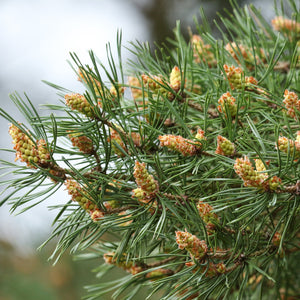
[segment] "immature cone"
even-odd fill
[[[186,231],[177,231],[175,232],[176,236],[176,244],[177,242],[179,248],[183,250],[183,249],[187,250],[190,254],[192,258],[199,260],[203,259],[205,257],[208,250],[207,246],[205,241],[199,239],[194,235]]]
[[[235,104],[236,100],[229,92],[227,92],[222,95],[218,101],[219,105],[220,104],[217,108],[219,112],[225,114],[226,118],[228,113],[232,116],[230,117],[235,117],[235,116],[237,112],[237,105]]]
[[[209,67],[212,67],[216,65],[217,61],[215,55],[211,50],[211,45],[207,44],[205,44],[202,38],[198,35],[193,35],[191,41],[194,57],[195,62],[199,63],[202,62],[206,63]]]
[[[284,98],[283,103],[284,103],[287,110],[287,112],[286,112],[288,115],[296,120],[297,120],[295,109],[296,110],[300,112],[300,99],[298,99],[298,95],[296,93],[285,90],[284,94]]]
[[[80,133],[70,133],[68,136],[72,143],[73,147],[77,147],[81,152],[86,154],[90,154],[94,152],[93,143],[91,139],[83,135],[80,135]]]
[[[72,110],[76,110],[79,112],[80,112],[88,117],[93,117],[94,115],[93,111],[91,106],[83,95],[74,93],[72,94],[66,94],[65,97],[66,105],[70,107]]]
[[[169,134],[167,135],[159,136],[158,138],[162,147],[166,147],[170,149],[181,153],[182,155],[187,156],[191,156],[196,155],[199,149],[199,144],[198,146],[191,140],[184,138],[181,136],[177,136]]]
[[[233,143],[224,137],[218,135],[217,140],[217,148],[215,152],[217,154],[219,154],[225,156],[232,156],[235,152],[235,148]]]
[[[134,172],[133,174],[136,182],[139,188],[141,188],[147,195],[152,196],[159,190],[158,182],[155,180],[153,176],[149,174],[146,168],[146,164],[136,161],[135,163]]]

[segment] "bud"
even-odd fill
[[[146,167],[145,163],[141,163],[137,161],[135,163],[134,172],[133,174],[136,182],[139,187],[146,193],[151,195],[157,193],[159,188],[158,183],[154,178],[152,175],[150,175],[146,169]]]
[[[180,69],[176,66],[172,69],[170,76],[170,85],[173,90],[177,92],[180,90],[181,84],[181,73]]]
[[[226,267],[224,263],[220,263],[216,264],[210,262],[206,271],[205,276],[210,278],[218,275],[223,274],[226,272]]]
[[[227,92],[222,95],[218,101],[219,104],[221,104],[217,107],[219,112],[225,114],[226,118],[227,117],[227,113],[228,111],[232,118],[233,117],[236,115],[237,111],[237,105],[235,104],[236,100],[234,97],[233,98],[229,92]]]
[[[133,220],[129,218],[133,215],[129,214],[128,215],[128,211],[124,211],[122,212],[121,212],[117,215],[119,216],[123,216],[120,219],[125,221],[121,223],[118,222],[118,226],[129,226],[133,221]]]
[[[194,57],[195,62],[199,63],[203,62],[205,63],[210,67],[212,67],[216,65],[217,61],[215,57],[215,54],[211,51],[212,49],[211,45],[207,44],[205,44],[201,37],[198,35],[193,35],[191,41]]]
[[[282,181],[279,177],[275,176],[274,176],[268,180],[267,183],[267,188],[271,190],[271,191],[275,191],[279,189],[282,183]]]
[[[94,152],[93,143],[91,139],[83,135],[80,135],[80,133],[70,133],[68,136],[72,143],[73,147],[77,147],[80,151],[86,154],[90,154]]]
[[[294,20],[289,19],[282,16],[277,16],[271,21],[272,25],[275,30],[283,33],[289,36],[293,36],[291,35],[294,34],[299,35],[300,33],[300,23],[299,23]]]
[[[296,141],[294,141],[285,137],[279,137],[277,144],[278,144],[278,148],[279,150],[288,154],[289,152],[289,155],[294,155],[295,160],[300,158],[300,149],[299,134],[299,130],[297,133],[297,137]],[[277,145],[276,146],[277,148]]]
[[[225,64],[223,67],[226,74],[226,76],[229,82],[230,86],[232,90],[237,89],[242,89],[243,72],[241,68],[232,66],[229,67],[229,66]]]
[[[171,271],[173,270],[160,268],[153,271],[149,271],[151,272],[147,273],[145,277],[148,279],[153,280],[160,279],[171,275],[175,272]]]
[[[64,182],[64,183],[68,192],[68,194],[72,196],[72,201],[74,201],[78,203],[81,207],[92,215],[95,211],[95,215],[93,216],[93,220],[96,220],[99,215],[100,210],[98,209],[96,205],[89,200],[87,196],[85,191],[82,188],[75,180],[69,179]]]
[[[217,154],[219,154],[225,156],[232,156],[235,152],[235,148],[233,143],[227,139],[219,135],[218,134],[217,141],[217,148],[215,152]]]
[[[197,154],[199,145],[196,147],[195,143],[191,140],[184,138],[181,136],[177,136],[169,134],[167,135],[159,136],[158,138],[162,147],[166,147],[170,149],[181,153],[182,155],[187,156],[192,156]]]
[[[98,222],[99,221],[104,217],[104,213],[100,210],[99,209],[95,209],[90,211],[91,218],[94,222]]]
[[[133,264],[133,262],[127,260],[127,255],[124,253],[118,260],[115,256],[115,252],[107,252],[109,253],[105,253],[103,256],[105,263],[117,266],[130,273],[133,275],[135,275],[143,271],[145,270],[141,267],[135,264]]]
[[[213,212],[213,207],[207,203],[202,202],[204,201],[199,201],[197,205],[197,207],[199,214],[203,221],[206,225],[206,228],[210,234],[215,228],[215,224],[217,224],[219,223],[219,219],[216,213]]]
[[[246,88],[251,88],[252,85],[257,85],[257,81],[254,77],[250,76],[251,77],[244,76],[244,73],[242,69],[238,67],[230,66],[229,66],[225,64],[223,67],[227,78],[229,82],[230,86],[232,90],[236,89],[240,90],[245,87]]]
[[[280,244],[282,236],[281,235],[279,232],[275,232],[274,237],[273,235],[272,241],[273,245],[278,247]]]
[[[225,47],[225,48],[236,61],[240,64],[240,57],[242,56],[247,67],[248,67],[252,68],[255,63],[255,61],[259,62],[259,58],[256,56],[254,60],[254,55],[253,55],[251,50],[246,46],[240,44],[238,45],[234,42],[232,43],[228,43]]]
[[[138,100],[138,99],[142,102],[138,104],[143,104],[143,101],[142,101],[144,97],[147,97],[147,93],[146,92],[142,90],[142,86],[140,80],[136,77],[132,77],[131,75],[128,79],[130,88],[131,90],[132,95],[134,100]]]
[[[200,150],[202,148],[202,144],[201,142],[202,140],[206,140],[205,134],[204,130],[203,130],[200,128],[199,127],[195,136],[196,142],[194,143],[197,149]]]
[[[79,74],[78,80],[81,82],[83,82],[88,85],[92,85],[92,88],[94,92],[97,97],[102,97],[103,92],[103,88],[101,82],[98,81],[95,77],[90,74],[87,74],[85,70],[83,68],[79,68],[78,74]]]
[[[37,164],[43,167],[47,166],[50,159],[50,154],[47,148],[46,142],[42,139],[37,141],[37,145],[35,145],[29,135],[24,133],[21,129],[16,126],[12,124],[9,129],[9,133],[12,137],[15,151],[16,150],[16,160],[20,159],[21,161],[26,163],[28,167],[35,169],[36,168],[33,164]]]
[[[287,115],[288,115],[296,120],[297,120],[296,114],[295,110],[296,110],[300,111],[300,99],[299,101],[298,96],[296,93],[285,90],[284,94],[284,98],[283,103],[284,103],[287,110]]]
[[[176,242],[181,250],[185,249],[189,252],[192,258],[199,260],[203,259],[205,257],[208,250],[207,246],[205,241],[199,239],[194,235],[186,231],[185,232],[181,231],[177,231],[175,232],[176,236]]]
[[[144,199],[147,195],[147,193],[141,188],[137,188],[133,190],[132,191],[132,197],[135,198],[139,199],[140,200]]]
[[[72,93],[74,94],[66,94],[65,97],[66,105],[70,107],[72,110],[76,110],[79,112],[80,112],[88,117],[93,117],[94,115],[93,111],[91,106],[83,95]]]
[[[158,94],[159,93],[166,96],[169,94],[169,91],[164,87],[168,84],[164,82],[161,76],[154,76],[152,75],[150,76],[143,74],[142,77],[143,82],[145,86],[149,88],[154,94]]]
[[[44,139],[41,139],[37,141],[38,157],[39,159],[38,164],[43,165],[48,165],[48,164],[50,160],[50,154],[47,148],[47,145]]]
[[[111,128],[110,131],[110,138],[108,138],[108,141],[111,142],[112,147],[114,151],[118,156],[123,157],[125,154],[115,145],[117,144],[127,153],[128,153],[128,149],[126,145],[120,135],[119,132],[114,129]],[[134,145],[138,147],[141,145],[141,138],[139,133],[133,132],[130,135],[131,138]],[[116,127],[121,131],[123,131],[121,127],[117,126]]]
[[[262,160],[260,159],[254,159],[255,163],[256,170],[259,172],[267,171],[266,170],[266,168]]]
[[[241,177],[244,182],[244,185],[247,186],[257,187],[261,187],[263,182],[265,179],[265,175],[257,172],[253,167],[248,157],[246,156],[243,158],[237,158],[234,167],[236,173]]]

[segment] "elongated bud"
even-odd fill
[[[180,88],[181,86],[181,76],[182,78],[181,72],[178,66],[175,66],[172,70],[170,76],[170,85],[173,89],[173,90],[177,92]]]
[[[187,250],[190,254],[192,258],[199,260],[203,259],[206,255],[208,249],[205,241],[199,239],[194,235],[186,231],[177,231],[175,232],[176,236],[176,244],[177,242],[179,248],[183,250],[183,249]]]
[[[225,114],[226,118],[228,113],[233,117],[236,115],[237,111],[237,105],[235,104],[236,100],[229,92],[227,92],[222,95],[218,101],[219,104],[221,104],[217,107],[219,112]]]
[[[199,149],[192,140],[187,139],[182,137],[183,136],[177,136],[169,134],[167,135],[160,136],[158,137],[161,146],[166,147],[170,149],[181,153],[182,155],[187,156],[191,156],[196,155]]]
[[[66,105],[70,107],[73,110],[75,110],[87,116],[88,117],[93,117],[94,115],[93,111],[91,106],[83,95],[79,94],[73,94],[66,94],[65,97]]]
[[[217,154],[218,154],[225,156],[232,156],[235,152],[235,148],[233,143],[224,137],[223,137],[219,135],[217,138],[217,148],[215,152]]]
[[[91,139],[79,133],[70,133],[68,136],[72,143],[73,147],[77,147],[80,151],[86,154],[90,154],[94,152],[93,143]]]

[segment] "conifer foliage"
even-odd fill
[[[277,17],[269,24],[255,7],[234,8],[233,13],[222,19],[224,31],[219,26],[222,39],[214,39],[203,14],[197,33],[192,33],[188,42],[181,36],[179,22],[175,32],[175,39],[153,52],[148,44],[132,43],[129,48],[136,58],[128,62],[122,62],[121,45],[121,33],[117,37],[117,57],[113,57],[109,44],[107,48],[109,68],[105,67],[91,51],[89,64],[83,64],[75,54],[71,54],[76,75],[86,89],[82,95],[51,84],[57,89],[61,100],[57,105],[46,105],[50,112],[48,117],[41,117],[28,98],[23,99],[17,94],[10,96],[27,120],[27,124],[19,123],[2,109],[0,114],[11,122],[9,129],[18,163],[2,161],[3,167],[12,171],[13,178],[6,179],[7,174],[2,176],[2,183],[5,187],[1,203],[9,203],[13,210],[25,207],[28,209],[61,189],[65,189],[65,204],[59,206],[52,237],[58,240],[52,258],[57,258],[69,248],[80,259],[95,258],[98,283],[87,287],[87,299],[100,299],[105,293],[112,293],[112,299],[132,299],[142,286],[148,288],[148,299],[295,299],[300,296],[300,277],[298,267],[300,256],[300,71],[300,14],[296,3],[291,0],[289,4],[293,13],[289,16],[276,9]],[[125,271],[120,278],[108,282],[103,275],[116,267]]]

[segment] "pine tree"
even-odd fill
[[[57,238],[57,245],[52,257],[56,260],[68,249],[80,259],[96,259],[97,284],[87,287],[88,293],[86,299],[101,299],[102,295],[113,291],[112,299],[131,299],[141,287],[148,287],[148,299],[295,299],[300,297],[300,274],[297,267],[300,257],[300,170],[299,166],[300,150],[300,15],[295,1],[289,0],[292,16],[285,16],[283,11],[276,10],[277,16],[270,25],[255,7],[234,8],[233,13],[222,19],[221,39],[213,37],[202,13],[202,23],[186,42],[181,34],[179,22],[174,32],[176,37],[153,52],[148,44],[132,43],[130,49],[137,59],[123,63],[121,52],[121,32],[117,36],[118,57],[113,57],[110,46],[107,47],[109,68],[105,68],[91,50],[89,64],[83,64],[75,53],[71,54],[76,75],[85,87],[85,93],[79,94],[49,83],[57,90],[62,102],[56,105],[46,105],[52,112],[48,117],[41,117],[29,98],[23,99],[15,93],[11,98],[27,120],[28,124],[21,124],[2,109],[0,114],[11,122],[9,132],[13,141],[16,158],[21,164],[2,161],[2,166],[13,174],[13,179],[7,179],[4,173],[1,183],[5,187],[1,204],[8,202],[14,211],[26,205],[28,209],[61,189],[67,190],[65,204],[57,207],[59,211],[54,222],[56,226],[50,239]],[[120,278],[108,282],[103,275],[115,268],[126,270]]]

